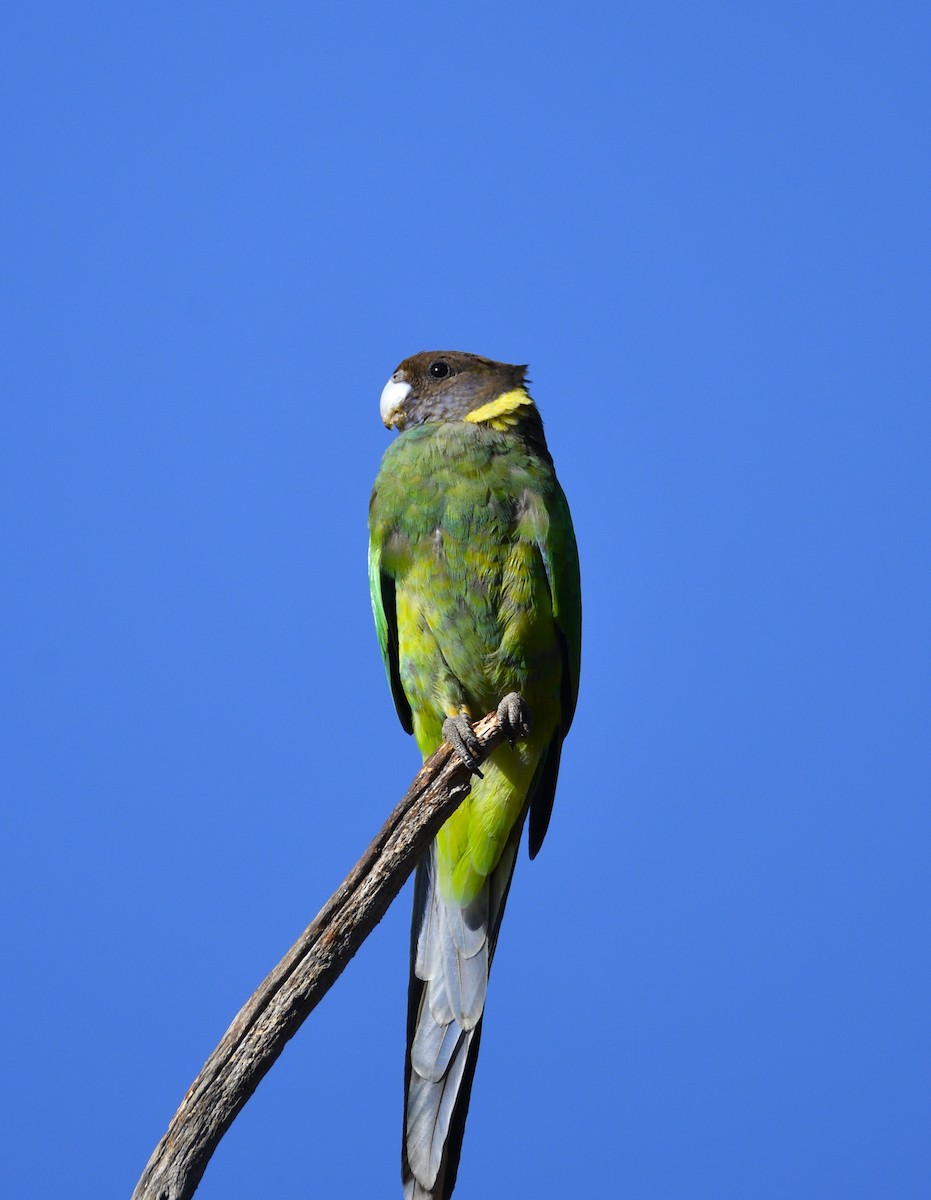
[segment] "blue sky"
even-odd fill
[[[919,3],[462,5],[207,4],[28,6],[5,15],[2,45],[3,439],[4,910],[7,916],[5,1184],[10,1195],[127,1195],[183,1094],[239,1007],[344,876],[409,782],[418,756],[395,719],[371,624],[365,567],[367,495],[389,436],[378,421],[378,392],[399,360],[420,349],[457,348],[528,364],[581,544],[585,607],[584,680],[547,844],[533,865],[522,854],[499,947],[457,1196],[615,1195],[630,1198],[925,1197],[930,1193],[928,763],[929,9]],[[409,894],[405,892],[260,1087],[208,1166],[201,1197],[397,1195]]]

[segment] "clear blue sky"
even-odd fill
[[[640,1200],[930,1196],[928,565],[931,18],[927,4],[208,4],[28,4],[4,15],[2,37],[2,449],[6,1010],[4,1191],[11,1196],[127,1196],[182,1095],[238,1008],[343,877],[409,782],[418,756],[394,716],[371,623],[365,565],[368,491],[390,437],[378,420],[378,392],[400,359],[423,348],[457,348],[528,364],[578,530],[586,601],[583,686],[548,841],[533,865],[522,854],[496,962],[458,1192],[462,1198],[610,1196]],[[261,1086],[210,1164],[199,1195],[209,1198],[397,1196],[409,898],[406,892]]]

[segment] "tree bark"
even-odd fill
[[[193,1195],[218,1143],[292,1036],[328,990],[386,911],[443,823],[468,794],[471,775],[446,742],[429,758],[362,858],[309,926],[242,1008],[196,1078],[151,1157],[133,1193],[132,1200],[186,1200]],[[497,714],[489,714],[473,726],[480,745],[479,764],[504,739]]]

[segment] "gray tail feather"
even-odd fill
[[[411,941],[411,972],[409,989],[402,1172],[405,1200],[447,1200],[455,1185],[471,1090],[480,1043],[485,990],[510,885],[524,819],[516,822],[497,866],[474,901],[464,908],[444,903],[436,887],[436,845],[417,866]]]

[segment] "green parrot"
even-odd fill
[[[387,427],[402,431],[384,455],[370,503],[369,573],[375,625],[400,722],[426,758],[446,739],[475,774],[469,796],[446,822],[416,871],[411,953],[402,1174],[406,1200],[445,1200],[454,1188],[480,1038],[487,983],[524,821],[529,811],[529,853],[536,856],[549,823],[563,742],[574,715],[580,672],[581,602],[578,556],[570,514],[545,441],[541,417],[526,388],[526,369],[461,352],[419,352],[401,363],[381,393],[381,416]],[[471,721],[496,709],[508,737],[478,771]]]

